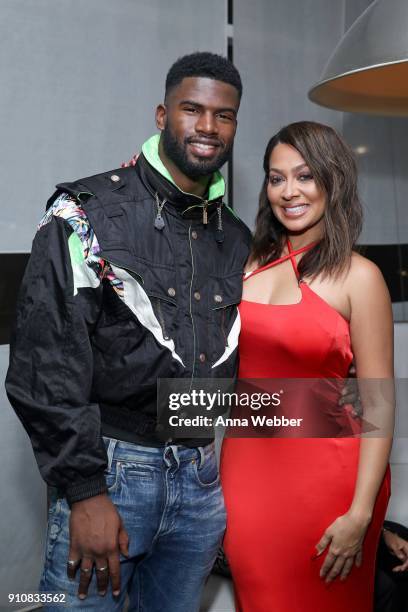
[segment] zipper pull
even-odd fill
[[[204,225],[207,225],[208,223],[208,210],[207,212],[208,205],[208,201],[204,201],[203,208],[203,217],[202,221]]]
[[[218,204],[217,207],[217,228],[215,234],[215,239],[217,243],[222,244],[224,241],[224,234],[222,220],[222,204]]]
[[[165,198],[160,204],[160,202],[159,197],[157,192],[155,193],[155,197],[157,208],[157,212],[154,223],[155,228],[160,231],[164,229],[165,223],[162,216],[162,211],[164,206],[167,201]]]

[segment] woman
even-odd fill
[[[285,127],[269,141],[264,158],[265,178],[261,193],[252,253],[247,269],[240,312],[242,323],[240,339],[240,378],[313,378],[344,379],[354,358],[358,377],[364,379],[393,379],[393,329],[390,299],[382,275],[374,264],[352,250],[361,228],[362,215],[357,193],[357,174],[352,152],[332,128],[316,123],[300,122]],[[237,611],[242,612],[315,612],[319,610],[334,612],[370,612],[372,604],[376,548],[389,497],[388,461],[391,445],[391,426],[388,433],[379,437],[316,437],[309,432],[305,438],[227,438],[223,444],[221,473],[228,520],[224,545],[234,578]],[[369,406],[373,392],[361,389],[363,405],[372,421]],[[387,410],[392,413],[392,397]]]

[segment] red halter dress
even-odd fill
[[[227,528],[224,545],[233,575],[237,612],[372,612],[376,551],[390,493],[390,475],[388,470],[378,494],[373,516],[364,541],[362,567],[354,567],[345,581],[336,580],[328,585],[318,575],[327,551],[317,558],[315,546],[329,525],[348,510],[352,501],[357,475],[360,440],[354,437],[256,438],[230,438],[224,439],[221,463],[221,476],[227,512]],[[243,300],[240,305],[241,329],[239,344],[240,366],[239,379],[312,378],[346,379],[352,358],[349,325],[346,319],[299,278],[295,256],[308,248],[293,251],[289,243],[289,254],[247,275],[245,279],[291,258],[301,292],[301,302],[287,305],[264,304]]]

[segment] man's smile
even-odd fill
[[[220,145],[219,141],[204,139],[200,139],[196,138],[188,141],[189,147],[193,154],[200,157],[213,157],[217,152],[221,145]]]

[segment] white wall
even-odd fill
[[[46,518],[46,487],[39,474],[29,439],[8,402],[4,387],[4,380],[8,363],[8,346],[2,345],[0,349],[0,403],[1,407],[0,420],[0,455],[2,468],[0,479],[0,610],[15,609],[7,606],[7,593],[27,593],[36,591],[41,570],[41,561],[44,542]]]
[[[163,100],[165,76],[171,64],[186,53],[204,49],[226,54],[226,3],[219,0],[174,0],[167,2],[160,0],[87,0],[82,2],[69,0],[1,0],[0,20],[0,130],[2,143],[0,149],[0,253],[29,252],[37,224],[56,183],[117,167],[141,147],[142,142],[155,131],[154,112],[156,105]],[[27,436],[6,400],[3,382],[6,370],[8,346],[0,346],[0,451],[3,459],[0,481],[0,610],[7,610],[7,592],[32,592],[37,590],[46,515],[45,487],[39,477]]]
[[[234,60],[241,73],[244,89],[239,116],[239,124],[234,151],[234,208],[249,226],[253,227],[257,206],[257,200],[263,178],[262,162],[266,145],[271,136],[287,123],[307,119],[331,124],[340,129],[342,124],[342,113],[325,109],[310,102],[307,97],[308,90],[314,82],[318,80],[324,64],[344,30],[344,0],[306,0],[291,2],[284,0],[234,0]]]
[[[226,51],[226,4],[219,0],[174,0],[167,2],[160,0],[88,0],[81,2],[70,0],[1,0],[0,25],[0,129],[2,140],[0,151],[1,215],[0,220],[0,248],[2,252],[30,251],[33,232],[55,184],[117,167],[134,152],[139,151],[143,141],[155,131],[154,112],[156,105],[163,100],[165,75],[171,64],[181,55],[198,50]]]

